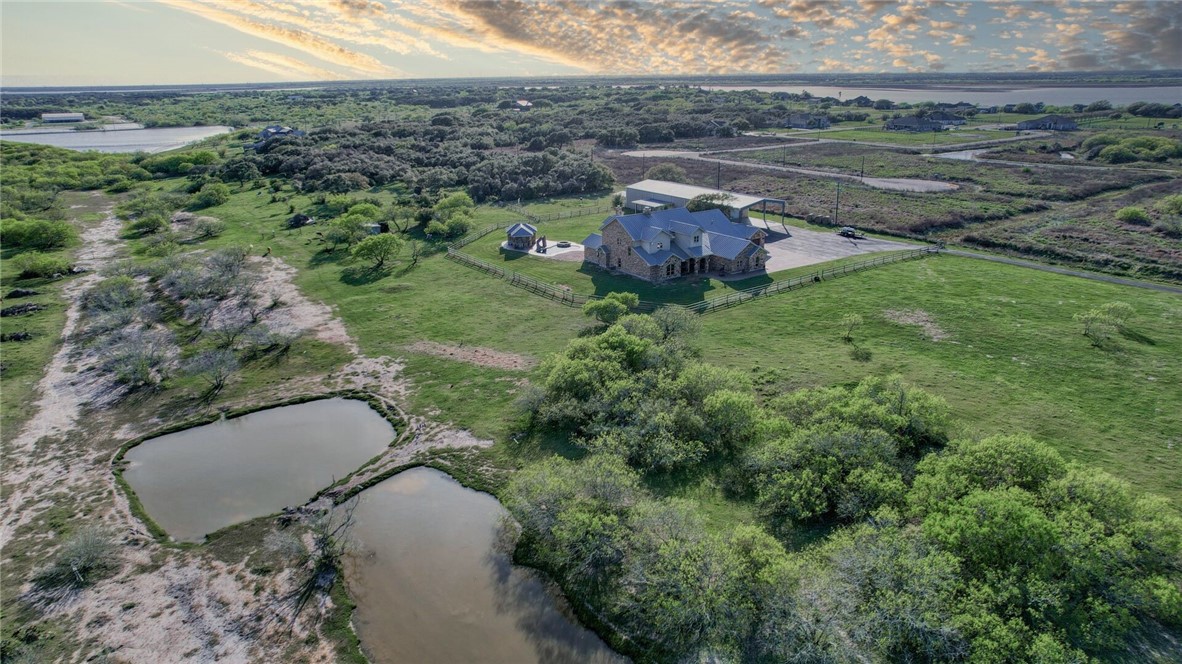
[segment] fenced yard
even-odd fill
[[[611,292],[634,292],[641,298],[640,311],[648,312],[665,305],[683,306],[699,313],[711,313],[757,298],[802,288],[808,285],[886,264],[928,256],[938,251],[936,247],[924,247],[851,256],[823,263],[770,273],[759,273],[745,279],[726,281],[703,276],[677,280],[666,284],[653,284],[622,274],[616,274],[576,261],[551,260],[503,249],[501,233],[509,224],[494,224],[468,235],[449,246],[447,256],[454,261],[532,293],[572,307],[580,307],[590,300],[601,298]],[[586,214],[538,229],[553,242],[563,238],[576,241],[597,229],[603,218]]]

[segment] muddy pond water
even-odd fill
[[[511,564],[509,556],[497,544],[498,525],[506,511],[493,496],[465,488],[443,472],[420,468],[403,472],[362,492],[354,516],[354,551],[347,559],[346,580],[358,607],[352,620],[368,657],[375,663],[423,662],[596,663],[625,661],[592,633],[559,611],[561,600],[550,592],[538,573]]]
[[[125,457],[129,464],[122,476],[135,491],[148,514],[173,538],[180,541],[201,541],[206,534],[233,524],[275,512],[286,506],[299,505],[381,452],[396,435],[391,424],[362,401],[334,398],[269,409],[151,439],[128,451]]]

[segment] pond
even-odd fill
[[[1173,104],[1182,99],[1182,88],[1175,86],[1106,86],[1038,87],[1024,88],[1020,86],[990,85],[939,86],[898,88],[884,87],[842,87],[800,84],[788,85],[703,85],[702,89],[739,91],[753,89],[765,92],[801,93],[804,89],[814,96],[850,99],[863,95],[875,100],[884,98],[899,103],[917,103],[925,101],[955,103],[962,101],[978,105],[998,105],[1042,102],[1049,105],[1087,104],[1100,100],[1109,100],[1113,105],[1121,106],[1140,101]]]
[[[512,565],[509,555],[497,547],[499,524],[506,511],[493,496],[465,488],[444,473],[423,467],[403,472],[362,492],[354,514],[354,550],[346,562],[346,579],[357,608],[352,620],[368,657],[374,662],[468,662],[545,663],[578,662],[598,663],[627,661],[561,611],[563,600],[551,593],[538,572]]]
[[[65,128],[25,130],[13,130],[0,132],[0,140],[48,145],[80,151],[96,151],[106,153],[127,153],[140,151],[154,153],[179,148],[202,139],[230,132],[232,127],[215,125],[197,127],[142,128],[76,131]]]
[[[230,525],[304,503],[317,492],[350,473],[385,449],[396,436],[391,424],[362,401],[334,398],[265,410],[151,439],[128,451],[123,476],[139,498],[149,516],[176,541],[200,542],[206,534]]]

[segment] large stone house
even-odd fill
[[[636,214],[618,215],[607,218],[600,227],[600,233],[590,235],[584,242],[584,260],[602,268],[625,273],[650,282],[661,282],[696,273],[735,274],[765,269],[768,252],[763,246],[767,233],[753,226],[730,221],[724,213],[716,209],[694,212],[679,207]]]

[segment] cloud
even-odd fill
[[[221,52],[223,56],[232,61],[240,64],[272,73],[286,80],[304,80],[308,81],[331,80],[338,80],[347,78],[340,73],[311,65],[292,57],[280,54],[255,50],[248,50],[244,52]]]
[[[240,32],[289,47],[330,63],[345,67],[370,76],[380,75],[391,76],[397,72],[372,56],[354,51],[307,31],[264,22],[209,5],[188,0],[158,0],[162,3],[234,29]]]

